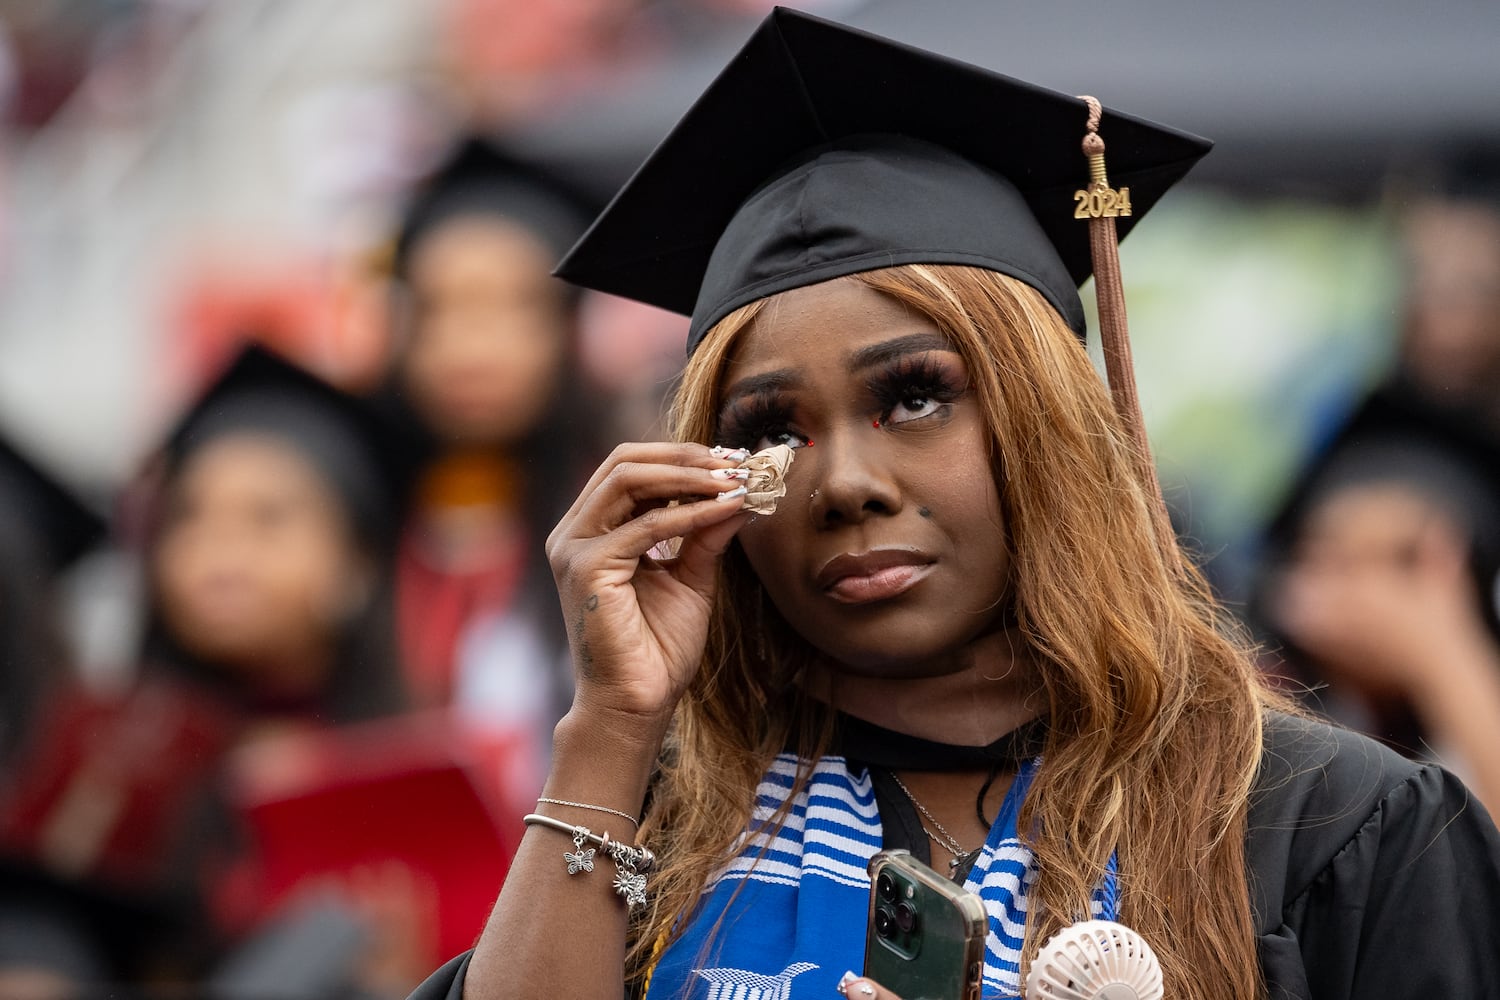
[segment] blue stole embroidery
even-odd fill
[[[751,823],[735,859],[711,881],[689,928],[663,953],[652,974],[647,1000],[791,1000],[804,997],[828,1000],[844,971],[862,967],[869,883],[867,862],[882,846],[882,829],[871,781],[863,769],[853,774],[842,756],[820,758],[804,791],[790,797],[798,761],[792,754],[779,755],[759,785]],[[1016,837],[1016,816],[1038,765],[1034,759],[1022,765],[964,885],[981,896],[989,916],[984,983],[985,998],[1018,998],[1020,951],[1025,925],[1028,888],[1034,876],[1031,851]],[[1114,857],[1090,907],[1092,918],[1114,919],[1118,908]],[[773,831],[773,816],[792,797],[782,829]]]

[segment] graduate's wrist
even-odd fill
[[[638,815],[671,717],[658,720],[601,709],[592,710],[576,706],[561,719],[554,730],[552,765],[543,796],[588,802]]]

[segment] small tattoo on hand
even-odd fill
[[[597,609],[598,603],[598,599],[597,594],[591,594],[584,602],[584,610],[591,612]]]
[[[576,664],[582,677],[589,679],[593,677],[593,656],[588,642],[585,636],[586,628],[584,615],[580,613],[573,618],[569,630],[572,643],[576,651]]]

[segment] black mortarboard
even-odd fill
[[[340,390],[316,376],[257,345],[248,345],[178,422],[167,441],[166,452],[173,466],[179,465],[200,447],[230,433],[255,433],[275,437],[300,451],[331,483],[348,506],[357,531],[374,545],[390,545],[398,528],[399,501],[408,470],[402,465],[401,450],[390,446],[394,430],[385,417],[368,402]]]
[[[393,270],[402,277],[407,273],[414,250],[423,237],[447,221],[461,217],[484,215],[510,220],[534,235],[554,256],[561,256],[577,239],[599,207],[598,202],[556,170],[513,153],[487,138],[473,136],[460,140],[428,178],[419,185],[406,208],[396,243]]]
[[[16,538],[32,540],[26,547],[55,571],[65,568],[103,539],[106,528],[104,520],[6,440],[0,439],[0,520],[5,520]]]
[[[757,298],[838,276],[901,263],[955,263],[981,266],[1017,277],[1040,291],[1082,336],[1085,319],[1076,288],[1092,272],[1088,226],[1074,217],[1074,192],[1089,185],[1089,168],[1080,146],[1088,113],[1083,101],[805,14],[778,7],[631,179],[557,270],[568,281],[692,315],[688,351],[726,313]],[[1109,144],[1110,182],[1130,189],[1134,218],[1143,213],[1209,149],[1208,141],[1110,111],[1100,129]],[[1122,232],[1134,219],[1119,218]]]
[[[130,894],[103,884],[64,878],[22,858],[8,853],[0,858],[0,968],[14,965],[51,971],[82,988],[79,995],[90,996],[122,974],[141,965],[142,957],[157,954],[171,941],[181,953],[180,941],[186,937],[188,917],[166,897]]]

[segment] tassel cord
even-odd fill
[[[1118,239],[1114,217],[1096,216],[1088,219],[1091,252],[1102,347],[1108,384],[1115,410],[1129,438],[1137,476],[1146,492],[1160,549],[1174,576],[1182,571],[1181,554],[1155,469],[1135,381],[1121,269],[1118,254]],[[1096,133],[1102,116],[1102,106],[1094,97],[1082,97],[1088,106],[1087,132],[1082,148],[1090,163],[1092,191],[1109,189],[1104,164],[1104,140]]]

